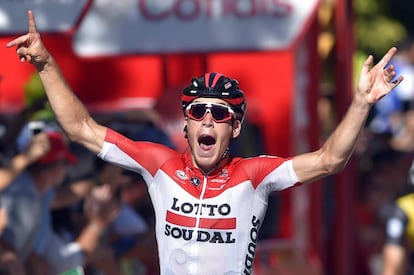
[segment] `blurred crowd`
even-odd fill
[[[153,229],[154,219],[152,208],[147,192],[146,185],[141,176],[105,162],[78,145],[70,142],[52,117],[32,120],[33,116],[44,107],[45,100],[41,99],[24,110],[17,116],[2,115],[0,126],[0,274],[16,275],[97,274],[119,275],[158,274],[158,257]],[[131,116],[126,112],[122,118],[115,121],[105,121],[113,128],[137,140],[152,140],[172,146],[171,142],[167,137],[156,125],[146,118],[139,122],[134,115],[135,127],[127,127]]]

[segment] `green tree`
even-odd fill
[[[355,31],[358,55],[366,56],[368,54],[372,54],[376,57],[382,56],[387,50],[390,47],[396,44],[407,35],[407,28],[402,22],[400,18],[396,18],[391,12],[390,7],[394,4],[396,0],[354,0],[353,2],[356,20],[355,25]],[[398,1],[406,1],[404,0],[397,0]]]

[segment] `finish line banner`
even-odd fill
[[[13,35],[21,33],[25,33],[28,31],[27,12],[30,9],[34,11],[35,16],[38,29],[42,32],[68,32],[72,30],[78,22],[89,4],[91,4],[91,0],[0,0],[0,35]]]
[[[77,55],[85,57],[106,56],[141,53],[200,52],[250,50],[277,50],[290,48],[306,29],[311,18],[315,13],[320,0],[155,0],[0,0],[0,35],[13,35],[27,32],[27,9],[33,9],[39,32],[54,32],[58,33],[74,31],[73,48]]]
[[[81,56],[97,56],[116,55],[130,53],[202,52],[219,51],[250,50],[284,49],[289,48],[304,30],[318,6],[318,0],[175,0],[126,0],[122,1],[103,0],[95,2],[82,22],[74,38],[74,48],[76,53]]]

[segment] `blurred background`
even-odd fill
[[[27,10],[32,8],[44,42],[59,64],[69,84],[97,120],[122,132],[132,138],[160,142],[184,152],[186,146],[183,131],[183,119],[179,101],[182,88],[190,83],[191,78],[209,71],[221,72],[239,80],[241,89],[246,93],[248,105],[247,118],[241,136],[232,148],[234,155],[247,156],[270,154],[285,157],[317,149],[331,132],[348,107],[362,63],[370,53],[378,61],[392,45],[399,47],[405,62],[414,64],[414,54],[407,45],[414,30],[414,2],[407,0],[279,0],[219,0],[215,1],[181,0],[102,0],[22,1],[0,1],[0,45],[27,31]],[[410,124],[411,103],[414,98],[414,70],[405,72],[407,88],[398,95],[398,107],[380,106],[373,110],[361,139],[347,168],[340,174],[316,183],[271,195],[266,220],[261,229],[255,265],[256,274],[377,274],[381,268],[381,251],[384,241],[384,227],[380,219],[382,207],[411,189],[408,179],[414,148],[414,131]],[[0,47],[0,135],[5,135],[8,127],[23,110],[44,97],[43,88],[32,66],[20,63],[13,50]],[[54,119],[47,105],[25,120]],[[73,177],[89,173],[87,164],[72,171]]]

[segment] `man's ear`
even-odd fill
[[[241,129],[242,124],[241,123],[239,120],[235,120],[233,124],[233,128],[232,133],[233,131],[232,138],[236,138],[240,135]]]

